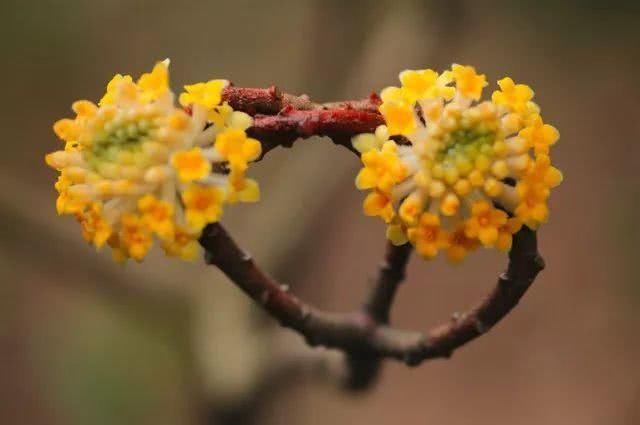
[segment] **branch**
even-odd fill
[[[312,102],[307,95],[298,96],[282,93],[274,86],[267,88],[245,88],[230,86],[223,91],[223,99],[235,110],[243,111],[254,117],[254,125],[247,130],[249,136],[258,139],[262,144],[263,156],[277,146],[290,147],[297,139],[315,136],[329,136],[335,144],[343,146],[356,153],[351,144],[351,137],[361,133],[372,132],[385,121],[377,110],[381,100],[375,93],[362,100],[335,102],[320,104]]]
[[[378,325],[385,325],[389,324],[390,311],[394,301],[396,292],[400,283],[405,279],[405,271],[412,249],[410,244],[395,246],[388,241],[386,251],[385,258],[380,266],[376,282],[372,287],[362,310],[363,320],[369,321]],[[364,350],[347,353],[348,372],[346,386],[353,390],[363,390],[368,388],[379,374],[382,359],[374,352]]]
[[[225,88],[222,93],[222,100],[227,102],[235,110],[243,111],[252,116],[259,114],[268,115],[276,115],[282,110],[288,107],[299,110],[336,109],[349,109],[378,114],[378,108],[381,102],[379,96],[375,93],[370,94],[368,98],[360,100],[353,100],[323,103],[313,103],[307,95],[301,95],[299,96],[280,92],[276,86],[272,86],[268,88],[249,88],[237,87],[232,85]]]
[[[367,301],[364,306],[365,313],[375,321],[382,324],[388,324],[389,320],[390,310],[394,300],[396,291],[399,285],[405,279],[405,269],[412,251],[412,247],[409,243],[401,246],[395,246],[388,241],[386,251],[385,258],[380,266],[377,280],[370,293]]]
[[[349,109],[299,110],[287,108],[278,115],[269,116],[257,114],[254,118],[254,125],[247,130],[249,136],[258,139],[262,144],[263,155],[277,146],[290,147],[298,138],[308,138],[312,136],[328,136],[335,144],[343,146],[359,155],[351,145],[351,138],[357,134],[373,132],[377,126],[384,123],[381,115],[369,112]]]
[[[512,310],[543,268],[544,263],[538,252],[535,232],[525,227],[515,235],[507,269],[499,278],[497,285],[484,300],[467,312],[456,316],[451,320],[434,328],[426,334],[396,329],[386,324],[363,319],[363,314],[344,314],[324,312],[305,303],[289,292],[287,286],[281,285],[263,272],[248,255],[239,248],[219,223],[207,225],[200,241],[206,252],[207,262],[218,267],[241,289],[284,326],[299,332],[310,345],[338,349],[348,353],[371,353],[380,358],[390,358],[402,361],[410,366],[416,366],[426,360],[441,357],[448,357],[458,348],[488,331]]]

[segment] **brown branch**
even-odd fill
[[[263,155],[278,146],[289,147],[299,138],[308,138],[312,136],[328,136],[335,144],[343,146],[357,154],[351,144],[351,137],[361,133],[373,132],[377,126],[383,123],[381,115],[369,112],[347,109],[307,110],[285,109],[278,115],[269,116],[265,115],[258,115],[254,117],[254,125],[246,131],[250,136],[259,140],[263,147]]]
[[[375,93],[370,94],[367,99],[324,103],[313,103],[307,95],[294,95],[280,92],[278,88],[274,86],[267,88],[248,88],[238,87],[231,85],[224,89],[222,95],[222,100],[227,102],[233,109],[245,112],[253,116],[258,114],[269,115],[275,115],[284,109],[289,107],[297,110],[332,109],[349,109],[367,112],[378,113],[378,108],[381,102],[379,96]]]
[[[245,112],[254,117],[254,125],[246,131],[250,136],[259,140],[263,146],[263,156],[277,146],[290,147],[298,138],[308,138],[312,136],[328,136],[335,143],[355,152],[350,141],[353,136],[362,133],[372,132],[385,121],[377,110],[381,100],[376,94],[372,94],[367,98],[362,100],[335,102],[320,104],[312,102],[307,95],[298,96],[282,93],[274,86],[267,88],[245,88],[230,86],[223,91],[223,98],[233,109]]]
[[[371,289],[362,310],[363,320],[372,322],[376,325],[389,325],[390,313],[398,287],[405,277],[405,270],[413,247],[409,244],[395,246],[388,241],[385,257],[379,268],[378,276]],[[347,352],[346,361],[348,366],[346,384],[347,388],[354,390],[363,390],[369,388],[374,380],[378,377],[381,366],[381,358],[377,353],[366,350]]]
[[[453,351],[486,332],[511,311],[532,283],[539,271],[543,269],[544,263],[537,250],[536,233],[525,227],[514,236],[513,248],[509,255],[509,264],[506,271],[500,275],[497,285],[484,300],[472,309],[433,329],[426,334],[398,329],[363,318],[363,314],[340,314],[321,311],[303,302],[288,291],[288,287],[280,284],[265,274],[246,253],[241,250],[229,236],[221,225],[216,223],[206,227],[200,241],[205,250],[207,262],[220,268],[233,282],[284,326],[296,330],[313,346],[320,345],[341,350],[347,353],[367,352],[381,358],[390,358],[402,361],[408,365],[415,366],[426,360],[439,357],[449,357]]]
[[[412,251],[412,247],[409,243],[401,246],[395,246],[388,241],[384,260],[380,266],[378,277],[374,285],[364,306],[364,312],[376,322],[382,324],[389,324],[390,309],[395,298],[395,294],[399,285],[405,279],[405,270]]]

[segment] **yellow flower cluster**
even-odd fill
[[[387,124],[379,127],[374,134],[361,134],[352,139],[353,146],[361,153],[363,166],[356,179],[356,186],[362,190],[370,190],[364,202],[364,214],[381,217],[387,224],[387,237],[395,244],[412,243],[423,257],[432,258],[441,250],[446,250],[448,258],[454,262],[461,261],[467,253],[481,246],[507,251],[511,248],[512,236],[523,224],[534,229],[547,220],[549,212],[547,202],[551,189],[562,182],[562,173],[551,165],[549,149],[559,139],[559,133],[554,127],[543,122],[539,108],[532,100],[533,92],[527,85],[517,84],[509,77],[498,81],[499,90],[494,91],[491,101],[481,101],[482,91],[487,84],[485,75],[478,74],[473,67],[454,64],[451,69],[439,74],[432,70],[407,70],[400,74],[401,87],[388,87],[381,92],[380,110]]]
[[[116,75],[109,83],[105,94],[97,105],[84,99],[73,103],[74,119],[61,119],[54,124],[54,131],[65,143],[64,149],[46,155],[46,163],[61,173],[55,186],[59,194],[56,206],[58,213],[74,215],[80,223],[84,239],[99,248],[108,243],[117,260],[133,259],[141,261],[147,254],[156,239],[168,255],[188,259],[196,258],[199,251],[197,241],[204,226],[220,219],[224,202],[256,202],[260,196],[257,183],[245,176],[249,162],[256,160],[262,154],[259,141],[247,137],[245,130],[252,125],[252,118],[222,102],[222,91],[228,83],[222,79],[187,86],[179,98],[182,108],[174,106],[174,93],[169,89],[168,60],[156,64],[152,71],[144,74],[135,82],[129,75]]]

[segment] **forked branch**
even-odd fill
[[[304,302],[289,292],[288,287],[280,284],[261,270],[249,255],[239,248],[219,223],[208,225],[204,231],[200,242],[205,249],[207,262],[220,268],[235,284],[260,305],[283,326],[293,329],[302,335],[310,345],[338,349],[348,353],[369,353],[381,358],[393,358],[414,367],[426,360],[439,357],[448,357],[458,348],[486,332],[510,312],[533,282],[536,276],[544,268],[544,263],[537,250],[536,233],[525,227],[515,235],[507,269],[498,279],[497,285],[486,297],[474,307],[425,333],[401,330],[363,316],[360,312],[343,314],[322,311]]]
[[[525,226],[515,234],[507,268],[499,277],[496,286],[488,295],[470,310],[455,316],[425,333],[398,329],[389,325],[389,317],[396,291],[405,274],[405,268],[411,252],[410,245],[398,247],[388,245],[385,258],[373,287],[361,310],[350,313],[335,313],[322,311],[304,302],[289,292],[288,286],[282,285],[262,271],[250,256],[238,246],[219,223],[206,226],[200,241],[205,250],[207,262],[218,267],[241,289],[284,326],[297,331],[312,346],[323,346],[344,351],[350,368],[349,385],[353,388],[366,388],[376,376],[382,359],[391,358],[415,366],[429,359],[451,356],[455,350],[488,331],[513,309],[544,267],[544,263],[538,252],[536,233]],[[352,150],[350,139],[357,134],[374,131],[384,121],[377,110],[381,100],[375,95],[363,100],[321,104],[314,103],[306,96],[296,96],[280,93],[274,86],[267,89],[241,88],[230,86],[223,93],[223,97],[234,109],[243,111],[253,116],[254,124],[247,132],[263,143],[263,155],[277,146],[290,147],[295,140],[315,135],[328,136],[336,143]]]

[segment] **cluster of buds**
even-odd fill
[[[360,134],[351,139],[364,164],[356,178],[356,187],[369,191],[364,201],[364,214],[381,217],[387,225],[387,238],[396,245],[412,243],[423,257],[431,258],[444,249],[452,262],[461,261],[468,252],[482,246],[509,251],[513,236],[523,224],[534,229],[547,220],[549,191],[562,182],[562,173],[551,165],[549,149],[559,138],[558,130],[542,121],[539,107],[532,101],[533,90],[506,77],[499,81],[490,101],[480,101],[487,79],[469,66],[455,65],[441,74],[431,70],[404,70],[400,75],[401,87],[386,87],[381,93],[379,111],[385,123],[372,133]],[[252,202],[259,200],[258,182],[246,177],[248,165],[262,155],[262,143],[247,136],[246,130],[253,125],[253,117],[234,109],[221,98],[228,81],[214,80],[185,86],[176,103],[169,84],[167,59],[135,81],[130,75],[116,75],[107,85],[106,93],[97,104],[82,99],[71,106],[77,117],[56,122],[53,130],[65,143],[64,149],[46,155],[46,164],[59,171],[57,213],[74,215],[80,224],[84,238],[96,247],[110,246],[117,260],[143,260],[156,240],[168,255],[193,260],[199,253],[198,241],[206,224],[219,221],[225,203]]]
[[[168,60],[156,64],[152,71],[144,74],[135,82],[130,75],[117,75],[109,82],[105,94],[97,105],[83,99],[72,104],[75,119],[63,119],[55,123],[54,131],[65,144],[64,149],[46,155],[46,163],[61,173],[54,187],[58,190],[57,213],[74,215],[79,222],[85,239],[98,248],[106,244],[111,247],[115,258],[122,261],[131,258],[140,261],[145,257],[156,239],[168,255],[188,259],[194,259],[199,253],[198,240],[205,225],[219,220],[225,203],[258,201],[259,191],[257,182],[246,177],[248,163],[261,156],[261,143],[246,136],[245,130],[252,125],[252,118],[222,102],[221,94],[228,81],[216,80],[185,86],[185,92],[179,96],[180,107],[175,105],[175,97],[168,84]]]
[[[491,101],[481,101],[482,91],[487,84],[485,75],[477,74],[472,66],[453,65],[451,69],[440,74],[432,70],[407,70],[400,74],[401,87],[386,87],[381,93],[380,111],[384,117],[386,125],[378,127],[374,134],[361,134],[352,139],[353,146],[361,153],[363,166],[356,179],[356,186],[362,190],[370,190],[364,201],[365,215],[380,216],[387,224],[387,237],[395,244],[412,243],[423,257],[432,258],[441,250],[446,250],[449,261],[460,262],[467,253],[481,246],[507,251],[511,248],[512,236],[523,224],[534,229],[547,220],[549,213],[547,202],[551,189],[561,183],[562,173],[551,165],[549,149],[559,139],[559,133],[553,126],[543,123],[538,106],[532,101],[533,91],[527,85],[517,84],[509,77],[498,81],[499,90],[493,92]]]

